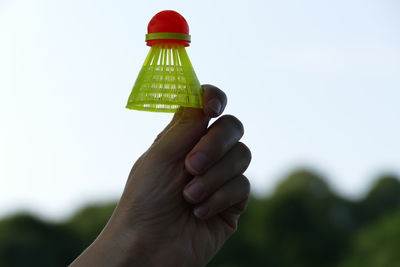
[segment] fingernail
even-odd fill
[[[190,167],[197,172],[201,172],[205,165],[207,161],[207,158],[204,153],[200,152],[196,152],[190,157],[189,162]]]
[[[215,99],[211,99],[207,104],[207,107],[217,114],[220,114],[222,105],[219,99],[213,98]]]
[[[209,210],[209,206],[205,204],[201,206],[194,209],[194,214],[199,218],[203,218],[208,214]]]
[[[203,184],[199,182],[196,182],[192,184],[186,189],[185,190],[185,195],[189,198],[194,201],[199,201],[204,192],[204,186]]]

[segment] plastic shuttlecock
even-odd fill
[[[131,109],[160,112],[176,112],[180,106],[198,108],[202,108],[202,89],[196,75],[188,56],[185,47],[189,46],[190,42],[189,27],[184,17],[174,11],[167,10],[160,12],[153,17],[148,25],[148,34],[146,34],[146,39],[147,45],[151,47],[146,59],[138,76],[128,100],[127,108]]]

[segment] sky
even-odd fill
[[[215,84],[229,96],[225,114],[233,114],[243,122],[245,129],[243,140],[252,150],[253,160],[246,174],[251,180],[253,192],[258,195],[269,195],[279,181],[296,168],[309,167],[325,177],[333,189],[347,197],[361,197],[381,173],[400,173],[400,2],[395,0],[279,1],[177,1],[93,1],[84,0],[56,1],[0,0],[0,217],[19,211],[30,211],[48,218],[57,219],[68,216],[87,203],[117,199],[121,193],[132,165],[169,121],[173,115],[129,110],[124,108],[134,82],[149,49],[144,42],[147,24],[153,15],[162,10],[171,9],[180,12],[189,23],[192,42],[187,51],[201,83]]]

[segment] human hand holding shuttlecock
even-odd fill
[[[127,108],[147,111],[176,112],[172,120],[157,137],[152,145],[136,162],[131,171],[122,196],[112,216],[100,235],[84,253],[73,262],[71,266],[141,266],[150,267],[205,266],[212,258],[226,241],[236,230],[239,216],[246,208],[249,196],[250,187],[248,179],[243,175],[251,160],[250,150],[240,140],[244,132],[242,123],[232,115],[221,116],[209,127],[210,119],[221,115],[227,103],[226,95],[219,89],[210,85],[200,86],[185,50],[190,41],[187,23],[183,17],[174,11],[163,11],[154,16],[148,27],[147,42],[152,47],[137,79],[128,101]]]
[[[246,209],[249,195],[249,181],[243,174],[250,162],[251,156],[249,149],[239,141],[243,134],[243,126],[238,119],[230,115],[221,116],[208,128],[209,118],[220,116],[226,104],[225,94],[215,87],[208,85],[204,87],[204,109],[180,108],[170,123],[157,137],[152,145],[133,166],[120,201],[109,222],[95,242],[74,262],[72,266],[164,266],[188,266],[193,267],[206,265],[231,235],[235,232],[240,214]]]

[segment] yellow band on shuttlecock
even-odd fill
[[[179,33],[174,33],[162,32],[160,33],[152,33],[146,34],[146,41],[152,40],[165,39],[182,40],[190,42],[191,41],[191,37],[189,34]]]

